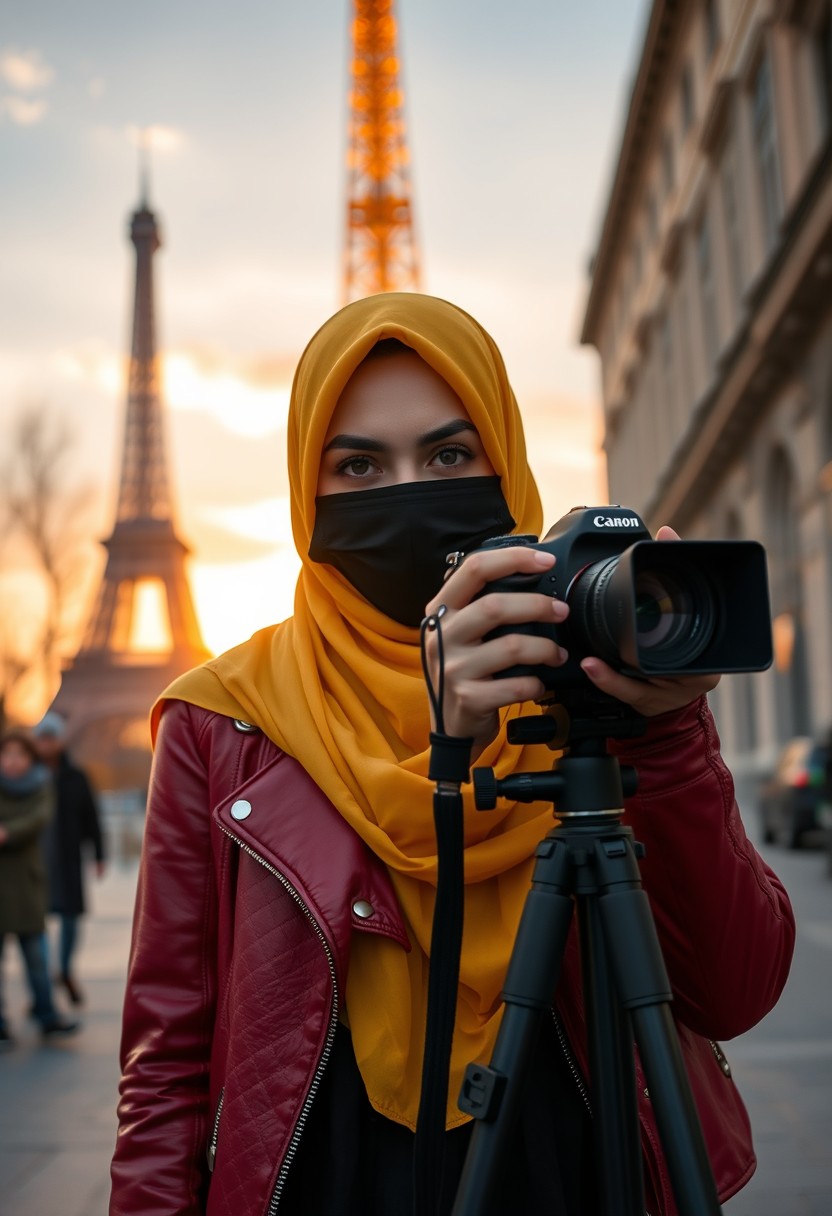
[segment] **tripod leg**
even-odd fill
[[[666,1157],[674,1195],[681,1216],[707,1216],[721,1212],[707,1152],[669,1007],[672,994],[646,892],[641,889],[640,875],[630,839],[623,836],[616,840],[598,841],[596,860],[602,894],[599,902],[607,951],[622,1006],[629,1011],[656,1115],[660,1137]]]
[[[569,893],[569,850],[549,835],[538,847],[531,889],[526,900],[503,991],[505,1007],[490,1066],[471,1065],[467,1071],[459,1104],[460,1108],[477,1117],[453,1209],[453,1216],[487,1216],[496,1182],[503,1174],[508,1137],[514,1128],[530,1060],[544,1014],[550,1017],[553,997],[574,906]]]
[[[606,1216],[641,1216],[645,1209],[632,1031],[629,1018],[621,1008],[608,964],[601,917],[597,900],[582,895],[577,901],[586,1010],[590,1073],[592,1079],[594,1148],[599,1190],[600,1208]]]
[[[695,1213],[717,1213],[721,1211],[699,1122],[669,1006],[641,1006],[632,1012],[633,1025],[667,1161],[674,1193],[681,1216],[691,1216]]]

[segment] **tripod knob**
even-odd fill
[[[509,742],[513,744],[550,744],[561,734],[561,727],[551,714],[542,713],[535,716],[514,719],[509,722],[507,728],[507,737]]]
[[[473,769],[473,781],[475,796],[475,804],[478,810],[494,810],[497,804],[498,792],[498,783],[492,768],[483,767]]]

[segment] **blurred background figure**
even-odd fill
[[[52,774],[55,799],[54,812],[42,838],[47,871],[49,912],[60,917],[57,978],[72,1004],[77,1006],[83,1003],[84,995],[73,969],[73,961],[78,941],[79,921],[85,910],[84,870],[85,850],[93,855],[98,879],[104,876],[105,852],[99,812],[95,795],[84,771],[72,762],[68,754],[66,724],[62,716],[50,710],[33,729],[35,744],[40,758]]]
[[[78,1023],[64,1019],[56,1011],[49,977],[45,931],[46,900],[46,880],[42,852],[41,836],[52,815],[53,801],[52,781],[48,769],[40,763],[34,744],[25,732],[11,730],[0,737],[0,962],[6,934],[15,934],[18,938],[33,999],[32,1014],[40,1024],[43,1037],[49,1038],[73,1034],[78,1028]],[[13,1043],[5,1018],[0,983],[0,1047],[5,1048]]]

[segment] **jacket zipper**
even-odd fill
[[[592,1107],[586,1090],[582,1076],[574,1057],[556,1011],[552,1008],[552,1014],[557,1035],[571,1073],[574,1078],[589,1115],[593,1117]],[[645,1216],[652,1216],[649,1212],[645,1210]]]
[[[225,1087],[223,1086],[221,1090],[214,1119],[212,1132],[207,1152],[208,1166],[209,1171],[213,1172],[216,1156],[218,1135],[221,1115],[224,1101]]]
[[[575,1061],[556,1011],[552,1008],[552,1015],[557,1035],[569,1068],[579,1090],[580,1094],[590,1116],[593,1117],[592,1107],[579,1069]]]
[[[732,1078],[732,1073],[731,1067],[720,1045],[717,1041],[711,1039],[708,1041],[720,1069],[726,1078]]]
[[[321,1080],[330,1056],[338,1022],[339,998],[335,965],[332,952],[320,926],[301,896],[281,873],[243,841],[220,824],[221,830],[245,852],[275,876],[290,896],[296,902],[311,925],[324,950],[331,975],[333,997],[325,1044],[312,1082],[279,1171],[268,1209],[268,1216],[273,1216],[277,1211],[287,1174],[295,1155],[314,1099],[320,1086]],[[219,1110],[216,1121],[218,1132]]]

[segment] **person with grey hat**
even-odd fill
[[[103,877],[105,865],[104,842],[97,803],[92,787],[84,771],[71,760],[67,750],[67,725],[61,715],[50,709],[33,729],[33,736],[41,759],[53,773],[55,798],[55,814],[44,832],[43,843],[48,877],[49,912],[58,916],[60,924],[57,982],[61,984],[73,1006],[81,1005],[85,999],[74,969],[80,918],[86,910],[84,875],[85,850],[92,852],[98,877]]]

